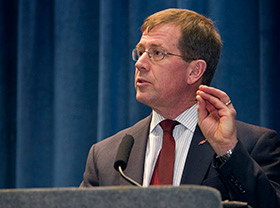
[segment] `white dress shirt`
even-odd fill
[[[175,140],[176,145],[175,154],[174,173],[173,180],[173,186],[179,186],[181,181],[182,176],[184,167],[189,149],[191,142],[197,123],[197,103],[177,117],[175,120],[181,124],[175,126],[173,132],[173,136]],[[149,187],[155,165],[160,151],[162,146],[162,141],[163,133],[162,129],[159,124],[162,120],[166,119],[154,111],[152,113],[152,118],[150,126],[150,129],[145,158],[145,162],[143,182],[143,187]]]

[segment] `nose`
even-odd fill
[[[147,51],[145,51],[138,59],[136,63],[135,62],[135,66],[138,70],[143,71],[148,71],[149,69],[150,64],[150,60],[149,55]]]

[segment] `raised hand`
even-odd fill
[[[201,85],[198,90],[196,98],[198,102],[198,124],[204,135],[218,156],[222,155],[232,148],[234,148],[237,142],[237,136],[235,122],[236,112],[234,108],[228,95],[224,92],[218,89],[209,86]]]

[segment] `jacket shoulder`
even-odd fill
[[[237,133],[239,135],[250,135],[254,137],[258,137],[264,134],[270,134],[277,135],[277,132],[274,130],[267,128],[251,124],[246,123],[241,121],[236,121]]]
[[[148,131],[151,119],[151,115],[150,115],[145,118],[139,121],[135,124],[132,126],[122,130],[111,136],[93,145],[98,149],[101,148],[101,150],[104,148],[108,149],[108,146],[113,146],[111,147],[119,146],[120,143],[123,137],[127,134],[131,135],[135,138],[139,138],[138,137],[139,134],[143,134],[143,131]]]
[[[250,151],[256,144],[257,143],[267,142],[271,143],[275,142],[277,143],[280,141],[278,135],[276,131],[271,129],[259,126],[246,123],[240,121],[236,121],[237,135],[238,139],[246,146],[248,151],[250,152]]]

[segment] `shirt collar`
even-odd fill
[[[194,132],[196,127],[198,118],[197,117],[197,103],[185,111],[176,118],[174,120],[178,121],[181,124],[192,132]],[[165,118],[153,110],[152,113],[152,118],[150,126],[150,134],[154,129],[161,121],[165,120]]]

